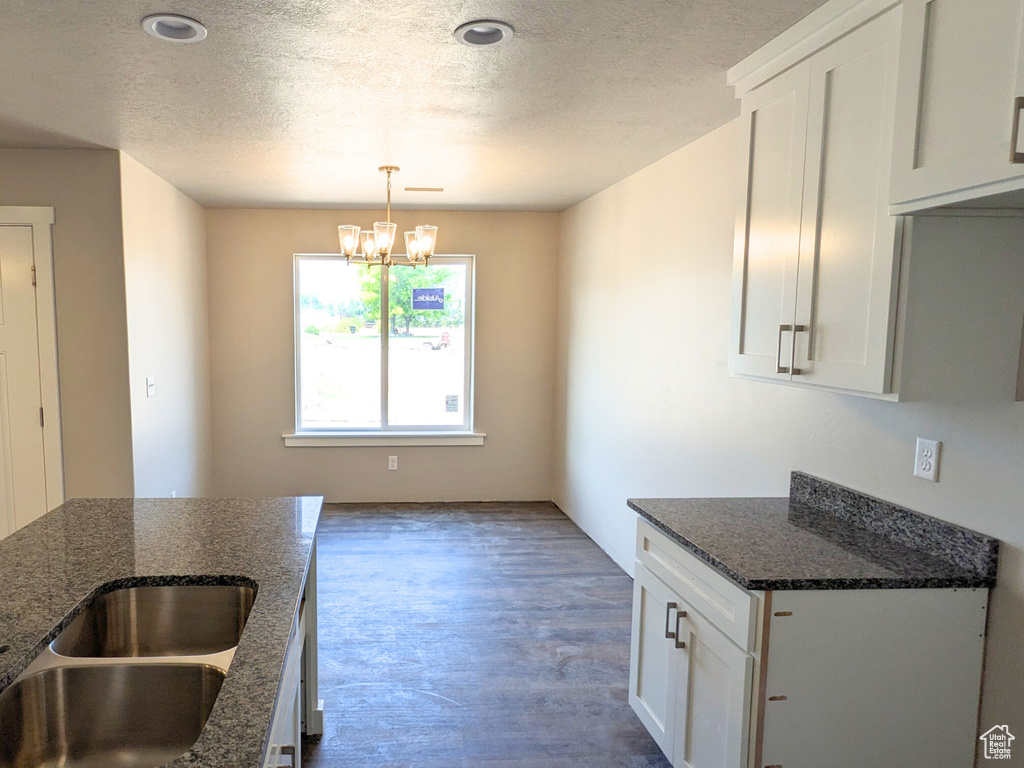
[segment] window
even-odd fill
[[[473,256],[434,256],[428,266],[387,268],[347,263],[337,256],[299,255],[295,257],[296,423],[298,433],[395,432],[470,432],[472,428],[472,372]]]

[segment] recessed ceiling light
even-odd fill
[[[506,43],[514,37],[514,28],[505,22],[493,20],[476,20],[460,25],[454,32],[454,38],[462,44],[472,46],[483,46]]]
[[[149,34],[160,39],[177,43],[191,43],[203,40],[207,35],[207,30],[204,25],[195,19],[175,14],[155,14],[145,17],[142,21],[142,27]]]

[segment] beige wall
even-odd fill
[[[210,403],[205,211],[200,206],[124,153],[120,156],[125,280],[126,288],[135,495],[142,497],[167,496],[199,496],[212,494],[212,455]],[[146,379],[151,375],[155,381],[155,396],[147,398]]]
[[[0,205],[51,206],[55,208],[53,239],[59,365],[66,497],[132,496],[133,476],[124,275],[118,152],[105,150],[60,150],[0,149]]]
[[[330,501],[377,500],[509,500],[550,498],[554,362],[555,285],[558,214],[534,213],[400,212],[393,216],[400,232],[425,221],[439,225],[439,252],[476,254],[476,428],[488,433],[483,447],[375,448],[284,448],[281,435],[294,430],[294,379],[292,261],[293,253],[338,252],[337,224],[371,222],[382,217],[373,211],[245,210],[211,210],[207,212],[208,231],[211,355],[216,493],[226,495],[324,494]],[[399,455],[399,471],[386,470],[386,456]]]
[[[1024,403],[1013,402],[1024,302],[1024,237],[1021,220],[916,220],[909,273],[902,404],[729,378],[727,370],[739,126],[733,122],[564,213],[560,248],[555,501],[625,568],[632,571],[635,517],[625,506],[626,497],[787,495],[789,471],[803,470],[1003,539],[999,585],[993,593],[982,725],[1008,723],[1012,732],[1024,732],[1024,555]],[[934,485],[912,477],[914,441],[917,435],[945,441],[940,483]],[[999,250],[976,247],[984,232],[996,232]],[[637,233],[652,247],[637,251]]]

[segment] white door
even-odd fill
[[[676,658],[680,652],[676,647],[675,632],[677,613],[682,599],[638,562],[635,566],[629,692],[629,703],[666,755],[672,756],[673,723],[676,696],[674,686]]]
[[[42,406],[34,276],[33,228],[29,226],[0,226],[0,443],[2,447],[2,470],[0,474],[0,502],[3,506],[4,536],[47,512],[45,465],[41,411]]]
[[[986,194],[977,186],[1008,181],[1010,189],[1024,187],[1024,164],[1011,163],[1010,144],[1016,97],[1024,96],[1024,0],[905,0],[898,91],[898,104],[890,200],[900,213]]]
[[[797,294],[794,381],[881,394],[889,391],[896,308],[901,219],[887,215],[901,8],[895,8],[832,44],[810,59],[810,91],[807,138],[808,152],[805,176]]]
[[[753,677],[753,657],[738,647],[705,618],[686,603],[681,603],[680,608],[686,614],[681,617],[679,639],[685,646],[676,672],[675,691],[676,696],[672,762],[678,768],[745,768],[748,764],[748,737]]]
[[[769,378],[790,379],[797,266],[800,241],[801,203],[807,128],[808,67],[802,63],[742,97],[742,117],[744,127],[741,189],[745,190],[745,200],[740,209],[735,230],[733,284],[733,307],[730,364],[731,373]]]

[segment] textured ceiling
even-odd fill
[[[820,5],[823,0],[406,0],[167,0],[0,0],[0,146],[118,147],[206,206],[379,206],[384,191],[378,165],[397,164],[395,203],[404,206],[562,210],[738,115],[738,107],[724,81],[726,69]],[[197,44],[173,45],[144,34],[141,17],[161,10],[200,18],[210,37]],[[459,45],[450,37],[455,25],[476,18],[498,18],[513,24],[518,35],[509,45],[478,49]],[[444,186],[445,193],[404,193],[404,186]]]

